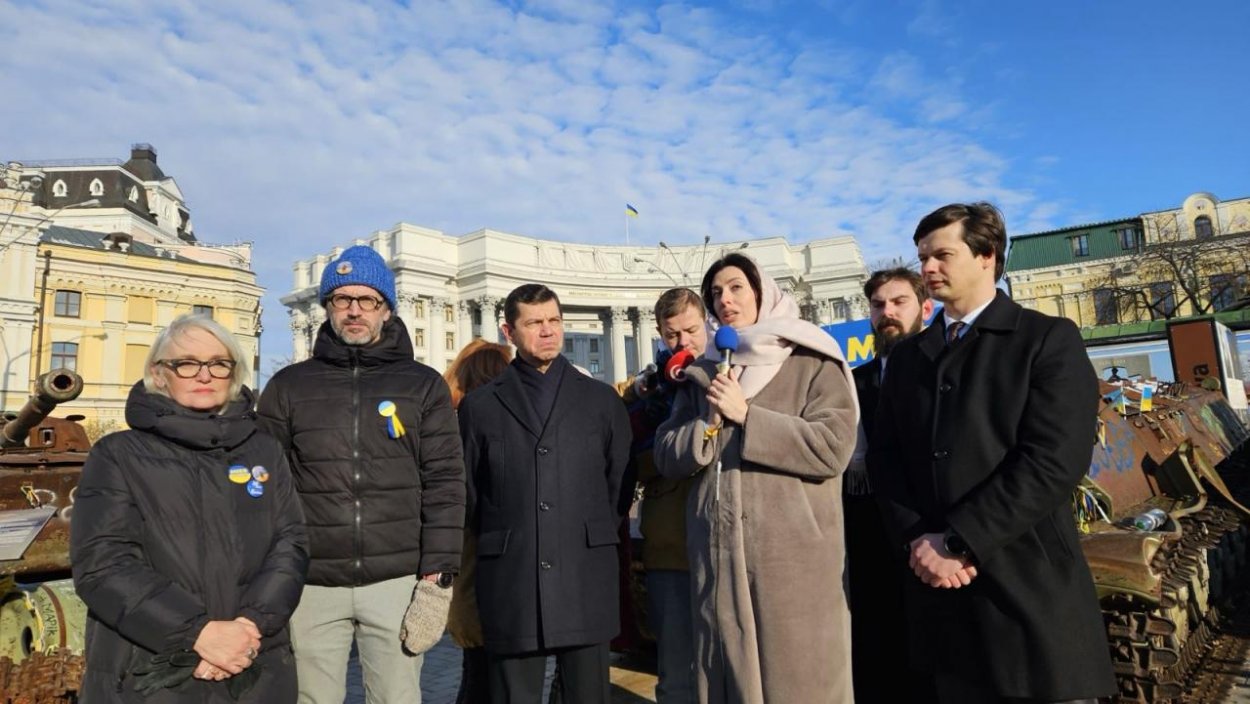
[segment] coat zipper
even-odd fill
[[[352,494],[354,505],[354,527],[353,532],[354,554],[354,581],[356,585],[362,584],[362,544],[363,540],[361,500],[359,494],[359,486],[361,478],[360,465],[360,420],[359,357],[353,349],[352,361]]]

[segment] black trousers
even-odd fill
[[[972,681],[946,673],[936,673],[935,678],[939,704],[1097,704],[1097,698],[1057,701],[1027,698],[1004,697],[996,693],[987,683]]]
[[[555,655],[563,701],[581,704],[609,704],[610,696],[609,661],[609,647],[607,642],[588,646],[554,649],[517,655],[497,655],[489,652],[487,666],[492,704],[542,704],[542,694],[547,657]]]

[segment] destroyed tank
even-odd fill
[[[86,608],[75,594],[70,573],[69,532],[78,481],[91,443],[77,415],[62,419],[48,417],[58,404],[76,399],[84,387],[81,377],[69,369],[56,369],[38,377],[31,399],[17,413],[0,416],[0,702],[73,702],[81,677]]]
[[[1091,568],[1106,622],[1121,702],[1190,702],[1196,674],[1217,632],[1222,612],[1229,608],[1234,587],[1244,584],[1250,519],[1246,424],[1218,391],[1181,383],[1157,385],[1102,382],[1103,397],[1098,418],[1098,434],[1090,469],[1074,499],[1074,512],[1082,533],[1082,550]]]

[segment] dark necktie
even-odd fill
[[[965,323],[958,321],[953,321],[948,325],[946,333],[946,340],[948,345],[954,343],[960,336],[961,331],[965,327]]]

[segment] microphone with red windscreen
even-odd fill
[[[685,368],[694,362],[695,357],[689,350],[683,349],[673,354],[664,365],[663,374],[665,379],[670,382],[682,383],[686,381],[685,373]]]

